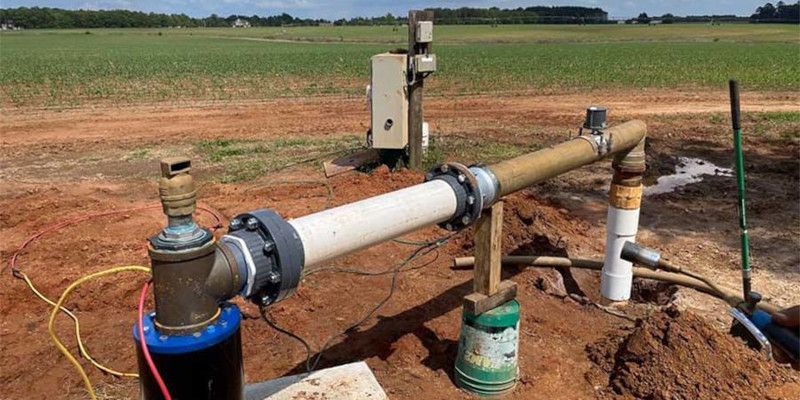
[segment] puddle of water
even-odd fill
[[[707,161],[697,158],[679,157],[679,162],[676,168],[675,174],[659,177],[655,185],[644,188],[644,195],[646,196],[673,192],[677,189],[692,183],[696,183],[702,181],[704,175],[721,176],[732,176],[733,172],[731,169],[719,167]]]

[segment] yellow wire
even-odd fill
[[[62,306],[60,310],[73,320],[75,324],[75,334],[81,355],[97,368],[112,375],[120,377],[129,377],[138,378],[138,373],[132,372],[121,372],[105,366],[92,358],[81,337],[80,330],[80,324],[78,318],[68,309]],[[38,290],[28,276],[23,271],[18,271],[18,273],[32,292],[40,299],[53,307],[57,304],[47,297]]]
[[[149,273],[150,269],[143,266],[131,265],[127,266],[117,267],[97,272],[81,277],[69,285],[63,292],[51,311],[48,326],[48,332],[55,345],[59,350],[75,367],[78,371],[89,395],[92,400],[97,400],[93,387],[84,369],[75,357],[69,351],[59,339],[55,331],[55,320],[59,310],[64,309],[63,304],[70,293],[76,288],[84,282],[108,275],[116,273],[132,271]]]

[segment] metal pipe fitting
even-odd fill
[[[272,210],[262,209],[237,216],[232,219],[228,234],[222,237],[219,247],[229,252],[234,258],[244,279],[236,293],[263,305],[267,305],[281,300],[293,293],[299,283],[301,272],[305,261],[304,246],[295,228]]]
[[[159,182],[159,193],[168,224],[161,232],[150,238],[149,253],[151,260],[156,307],[155,327],[163,334],[175,335],[197,332],[216,321],[220,301],[237,295],[242,277],[234,256],[219,248],[210,232],[198,226],[191,215],[196,210],[196,189],[191,174],[191,161],[184,158],[170,158],[161,161],[162,176]]]
[[[206,279],[210,273],[215,262],[215,244],[212,240],[201,246],[185,250],[177,251],[164,250],[151,247],[149,251],[151,262],[154,285],[154,294],[156,309],[156,315],[155,324],[159,331],[166,334],[185,334],[201,330],[206,326],[214,322],[218,309],[218,301],[216,297],[206,292]]]
[[[606,298],[613,301],[623,301],[630,298],[633,275],[633,264],[621,257],[624,245],[628,242],[634,242],[638,231],[638,227],[643,189],[642,179],[646,169],[645,150],[645,136],[643,135],[632,147],[615,155],[612,165],[614,172],[609,190],[609,204],[607,218],[607,229],[605,258],[601,276],[601,294]]]
[[[481,199],[481,205],[483,209],[490,207],[494,203],[498,196],[497,195],[499,191],[499,183],[496,177],[487,166],[480,164],[477,164],[469,167],[469,169],[475,176],[478,184]]]

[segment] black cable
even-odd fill
[[[268,318],[264,306],[259,307],[262,318],[272,328],[300,342],[306,349],[307,354],[306,363],[306,368],[309,373],[316,369],[324,353],[333,341],[338,337],[353,331],[369,319],[392,298],[396,290],[399,273],[423,268],[436,261],[439,256],[437,249],[459,233],[452,233],[427,242],[422,242],[420,246],[395,266],[385,271],[372,272],[355,269],[332,267],[322,267],[309,271],[302,276],[304,277],[323,271],[346,273],[369,276],[385,275],[391,273],[392,277],[389,293],[362,317],[342,331],[328,338],[317,353],[312,363],[311,348],[307,341],[298,335],[279,326]],[[437,250],[436,257],[423,265],[403,270],[405,266],[418,257],[429,254]]]
[[[286,335],[298,341],[305,347],[306,353],[306,362],[305,362],[307,371],[311,372],[310,362],[312,355],[312,351],[310,346],[306,340],[290,331],[283,328],[278,325],[268,317],[266,311],[266,307],[262,305],[259,305],[259,312],[262,318],[269,326],[277,331]]]

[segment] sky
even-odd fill
[[[637,16],[641,11],[653,16],[668,13],[679,15],[725,14],[751,15],[758,6],[765,4],[766,0],[753,1],[745,0],[598,0],[443,0],[244,0],[0,0],[0,8],[25,7],[50,7],[70,9],[124,9],[149,12],[186,14],[195,17],[204,17],[214,13],[223,16],[234,14],[263,16],[279,14],[285,12],[297,17],[333,19],[361,16],[377,16],[389,13],[396,15],[406,15],[408,10],[429,7],[487,7],[512,8],[539,5],[563,5],[599,7],[608,12],[610,18],[624,18]]]

